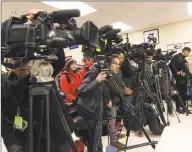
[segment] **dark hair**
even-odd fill
[[[112,54],[112,55],[109,61],[109,64],[110,66],[114,58],[115,60],[115,58],[119,59],[119,56],[116,54]]]
[[[184,47],[182,51],[182,52],[186,51],[191,52],[191,49],[188,47]]]

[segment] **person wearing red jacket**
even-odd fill
[[[83,61],[82,59],[83,66],[81,70],[79,71],[82,77],[84,77],[87,73],[88,72],[90,67],[91,67],[92,63],[91,59],[86,57],[84,57]]]
[[[65,103],[73,103],[71,102],[76,101],[77,95],[77,91],[79,87],[82,82],[82,78],[81,74],[77,71],[77,67],[76,62],[73,58],[67,58],[66,61],[65,69],[61,72],[60,83],[60,88],[62,92],[67,94],[67,98],[65,99],[64,100]]]

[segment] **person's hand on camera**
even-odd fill
[[[43,10],[37,9],[33,9],[29,10],[27,18],[32,22],[34,21],[35,17],[35,15],[42,11]]]
[[[180,71],[176,73],[178,74],[176,75],[184,76],[186,74],[182,71]]]
[[[106,72],[103,72],[99,73],[99,74],[96,79],[100,84],[101,82],[106,80],[106,76],[108,76],[104,73]]]
[[[107,106],[110,110],[112,107],[112,102],[110,100],[109,103],[108,102]]]
[[[125,94],[128,95],[132,95],[133,91],[131,89],[127,88],[125,88]]]

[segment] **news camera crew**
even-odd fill
[[[185,64],[186,64],[186,62],[185,58],[188,57],[191,51],[192,50],[188,47],[184,47],[182,51],[182,53],[180,53],[174,56],[175,57],[171,60],[170,67],[171,71],[176,80],[176,87],[180,96],[181,96],[182,100],[184,104],[185,105],[186,105],[186,101],[189,100],[189,99],[186,93],[187,91],[187,78],[190,74],[189,70]],[[184,112],[185,111],[183,107],[179,107],[182,108]],[[189,110],[188,113],[191,113]]]
[[[62,92],[67,94],[67,96],[64,100],[65,103],[77,103],[77,91],[79,87],[82,82],[82,78],[81,74],[77,71],[77,67],[75,59],[74,59],[70,57],[66,59],[66,61],[65,68],[61,71],[60,76],[61,74],[60,79],[59,84],[60,82],[60,88]]]
[[[3,139],[8,152],[26,152],[27,148],[27,144],[28,128],[28,112],[29,114],[28,105],[28,100],[29,96],[28,95],[29,87],[32,83],[36,81],[36,77],[31,74],[27,63],[25,63],[13,69],[9,67],[9,73],[2,75],[1,84],[2,95],[1,102],[2,107],[1,118],[2,122],[1,131],[1,135]],[[39,133],[40,124],[38,123],[40,114],[38,111],[42,109],[38,105],[35,110],[34,120],[33,122],[33,126],[34,151],[39,151],[43,152],[46,151],[46,139],[43,134],[43,132],[41,137]],[[54,152],[64,152],[62,151],[69,152],[70,150],[70,145],[67,138],[58,134],[57,135],[53,132],[50,133],[51,139],[51,151]],[[64,67],[65,61],[64,63],[65,55],[63,49],[58,49],[56,54],[58,57],[57,61],[52,62],[52,66],[55,68],[54,72],[52,76],[55,77],[58,72]],[[17,48],[13,48],[12,52],[16,53],[11,55],[17,58],[9,58],[8,61],[12,64],[16,64],[21,59],[20,56],[24,56],[23,50]],[[2,25],[2,33],[1,41],[2,47],[5,42],[4,36],[6,35],[6,31],[8,20],[5,20]],[[31,17],[39,11],[31,11],[29,13]],[[37,150],[38,142],[41,143],[41,149]],[[31,20],[34,18],[28,18]]]
[[[83,119],[88,126],[89,134],[84,137],[88,147],[88,152],[103,152],[102,139],[101,141],[102,131],[102,121],[104,106],[108,105],[109,107],[112,103],[108,97],[106,89],[107,89],[105,83],[107,75],[106,76],[105,72],[100,72],[100,67],[93,64],[90,68],[89,72],[85,75],[83,81],[78,90],[78,106],[79,114]]]

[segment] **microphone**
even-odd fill
[[[54,21],[59,23],[63,21],[61,20],[64,20],[75,17],[80,17],[80,10],[76,9],[67,9],[65,10],[53,11],[50,15],[53,17]]]
[[[120,29],[114,29],[112,30],[111,30],[106,33],[101,35],[100,38],[104,38],[114,36],[122,30]]]

